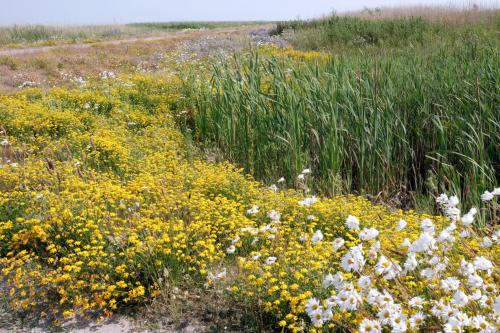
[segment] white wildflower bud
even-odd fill
[[[407,225],[407,223],[404,219],[400,219],[397,225],[396,230],[399,231],[403,230]]]
[[[485,191],[480,197],[482,201],[486,201],[484,202],[490,201],[492,200],[494,196],[493,193],[489,192],[490,191]]]
[[[491,238],[489,237],[484,237],[481,242],[480,245],[483,248],[490,248],[493,244],[493,242]]]

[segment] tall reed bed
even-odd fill
[[[196,104],[195,126],[198,139],[208,145],[216,145],[231,160],[239,163],[258,178],[272,183],[282,176],[291,184],[303,168],[311,168],[319,191],[328,194],[355,192],[396,199],[400,205],[415,204],[420,198],[446,190],[461,194],[464,201],[470,201],[499,180],[500,106],[498,49],[493,45],[481,45],[465,42],[460,45],[416,53],[412,50],[400,50],[389,56],[353,54],[317,61],[294,61],[275,50],[272,57],[263,57],[259,50],[214,65],[212,83],[200,94]]]

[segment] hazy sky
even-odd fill
[[[62,24],[120,23],[135,22],[160,21],[205,20],[275,20],[299,18],[309,18],[330,12],[334,10],[339,12],[367,7],[421,4],[429,4],[460,5],[469,0],[325,0],[0,0],[0,25],[31,23]]]

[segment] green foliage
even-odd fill
[[[355,51],[327,60],[297,62],[281,56],[279,50],[270,58],[263,57],[258,53],[237,56],[233,62],[225,61],[214,66],[212,84],[205,89],[197,102],[196,130],[199,140],[222,149],[230,160],[237,162],[258,178],[272,183],[283,175],[290,183],[306,166],[313,171],[318,191],[329,194],[354,192],[378,195],[387,198],[403,198],[401,204],[415,204],[415,192],[436,195],[445,190],[461,193],[464,201],[470,203],[478,198],[478,194],[499,181],[500,101],[498,92],[499,68],[498,46],[495,41],[479,40],[462,34],[460,43],[433,45],[432,49],[416,51],[409,48],[401,48],[387,56],[383,49],[384,44],[395,45],[402,36],[419,36],[409,31],[428,25],[421,20],[395,21],[391,23],[333,17],[329,23],[340,27],[337,36],[348,36],[350,27],[358,27],[358,31],[374,31],[374,38],[380,46],[379,55]],[[431,175],[437,182],[433,189],[425,184]],[[390,31],[399,31],[396,38],[391,36]]]
[[[428,47],[442,42],[459,41],[468,35],[480,35],[493,40],[497,39],[496,32],[500,26],[500,14],[494,14],[491,23],[489,20],[479,21],[472,25],[463,25],[447,23],[443,20],[432,22],[422,17],[396,18],[376,20],[369,20],[355,17],[337,16],[333,15],[319,20],[279,22],[273,32],[275,34],[281,34],[286,31],[292,31],[291,42],[294,46],[302,49],[325,50],[337,53],[342,51],[370,47],[379,50],[383,47],[384,51],[388,49],[405,47],[409,48],[420,47]]]

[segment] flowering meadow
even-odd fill
[[[276,178],[270,186],[256,180],[241,169],[227,162],[211,162],[189,137],[192,112],[192,93],[186,85],[186,70],[198,72],[198,80],[204,80],[208,65],[193,61],[189,64],[175,64],[168,71],[132,74],[104,72],[77,88],[23,89],[13,94],[0,96],[0,287],[12,311],[46,320],[56,326],[75,318],[103,319],[127,307],[147,304],[165,292],[165,280],[174,285],[187,276],[206,291],[221,290],[230,300],[251,305],[256,326],[284,332],[496,332],[500,324],[499,264],[500,252],[500,230],[497,226],[500,190],[493,184],[478,199],[475,208],[462,203],[455,193],[444,193],[431,198],[441,213],[436,215],[374,203],[361,196],[350,194],[325,196],[313,195],[316,171],[308,165],[301,165],[299,173],[285,178]],[[317,61],[330,58],[319,52],[304,52],[291,49],[278,50],[264,46],[261,55],[285,54],[290,61]],[[476,223],[479,215],[488,217],[479,228]]]

